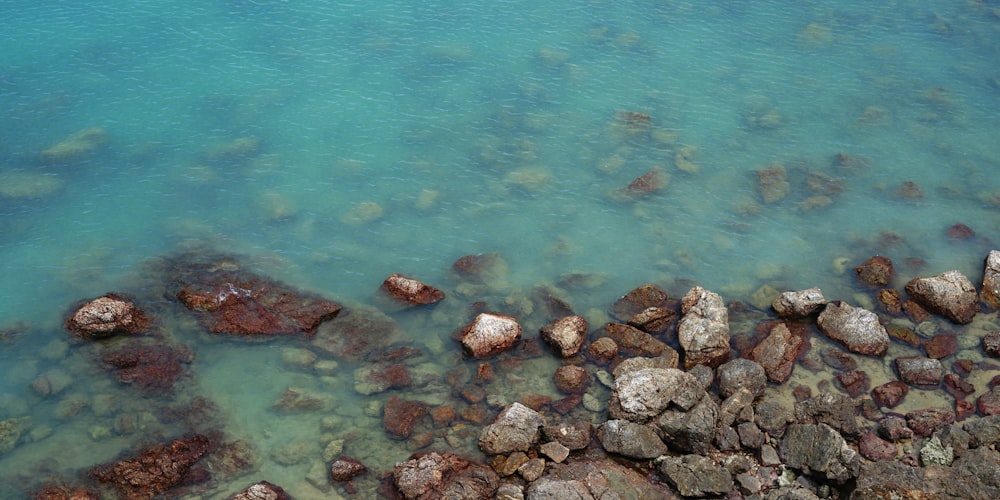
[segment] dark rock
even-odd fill
[[[827,336],[843,345],[852,352],[875,356],[882,356],[886,353],[889,343],[889,337],[887,331],[879,322],[877,315],[864,309],[854,307],[840,301],[835,301],[827,304],[817,321],[820,330]]]
[[[655,499],[671,500],[678,497],[667,486],[649,478],[639,472],[609,460],[597,460],[582,458],[563,464],[548,464],[546,475],[531,483],[526,490],[526,498],[536,500],[556,500],[571,499],[580,500],[600,498]]]
[[[870,380],[868,376],[864,371],[858,370],[849,371],[838,373],[835,378],[837,385],[845,392],[853,398],[856,398],[868,392],[870,388]]]
[[[352,458],[341,456],[332,462],[331,467],[331,476],[333,480],[338,482],[349,481],[366,472],[367,468],[359,461]]]
[[[985,260],[984,274],[981,297],[982,301],[990,307],[994,309],[1000,309],[1000,251],[996,250],[991,250]]]
[[[883,440],[873,433],[869,432],[862,435],[858,442],[858,448],[861,456],[869,460],[875,461],[886,460],[894,460],[899,452],[898,446],[890,442]]]
[[[971,437],[970,445],[974,447],[991,446],[1000,443],[1000,415],[992,415],[970,420],[963,423],[962,427]]]
[[[150,327],[151,321],[149,317],[131,301],[114,293],[109,293],[103,296],[80,305],[65,323],[65,327],[77,337],[88,340],[108,337],[119,334],[132,335],[142,333]]]
[[[493,498],[500,483],[499,477],[493,470],[486,466],[475,464],[450,453],[431,453],[415,455],[405,462],[397,463],[393,471],[393,482],[398,491],[404,498],[427,500],[443,498]]]
[[[995,386],[989,391],[983,394],[977,398],[977,408],[980,414],[984,416],[995,415],[1000,415],[1000,386]]]
[[[719,426],[723,428],[733,425],[737,420],[746,421],[753,418],[752,404],[755,398],[753,394],[745,387],[740,387],[720,404]]]
[[[583,345],[587,335],[589,327],[586,319],[578,315],[571,315],[559,319],[540,329],[540,334],[542,339],[560,356],[564,358],[572,357],[578,353]]]
[[[207,436],[196,434],[189,437],[151,446],[141,451],[137,457],[125,459],[109,464],[99,465],[90,470],[90,474],[96,481],[112,486],[124,497],[130,499],[151,499],[183,483],[186,476],[197,462],[211,451],[211,442]]]
[[[781,453],[788,466],[801,471],[805,474],[838,484],[843,484],[857,477],[860,471],[860,458],[857,452],[847,444],[843,437],[836,430],[825,424],[821,423],[817,425],[811,424],[793,424],[788,427],[781,442]]]
[[[646,284],[632,290],[615,302],[611,309],[611,315],[621,321],[626,322],[632,319],[632,317],[649,308],[654,307],[661,307],[665,305],[668,299],[667,293],[655,285],[651,284]]]
[[[420,281],[394,273],[387,277],[382,284],[381,289],[392,298],[405,303],[413,305],[426,305],[438,302],[445,298],[445,293]]]
[[[900,404],[907,394],[909,390],[908,386],[903,381],[891,381],[876,387],[872,390],[872,397],[877,404],[881,407],[892,408]]]
[[[172,389],[176,381],[182,377],[186,372],[182,364],[190,361],[191,354],[185,351],[181,351],[165,344],[136,342],[115,350],[104,353],[101,358],[103,363],[115,369],[114,374],[120,381],[148,392],[168,391]]]
[[[374,308],[362,307],[355,307],[341,315],[334,321],[326,322],[319,327],[310,342],[313,346],[334,356],[352,362],[359,361],[376,356],[393,343],[402,339],[402,334],[398,325],[388,316]]]
[[[655,424],[660,431],[664,442],[672,448],[682,452],[702,454],[707,453],[712,450],[712,444],[717,432],[720,412],[719,406],[707,395],[687,411],[682,411],[674,407],[665,410],[655,419]]]
[[[995,358],[1000,357],[1000,331],[991,331],[984,336],[981,341],[982,347],[986,355]]]
[[[978,311],[978,295],[974,286],[960,271],[952,270],[933,277],[913,278],[905,287],[907,294],[916,302],[931,312],[941,315],[958,324],[969,324]]]
[[[900,357],[895,360],[895,365],[898,371],[900,380],[915,387],[924,388],[936,388],[940,383],[944,373],[944,369],[939,360],[917,356],[912,356],[908,357]]]
[[[880,288],[888,286],[891,283],[893,275],[893,263],[888,257],[880,256],[874,256],[855,268],[859,281],[864,284],[873,288]]]
[[[824,424],[849,437],[854,437],[859,434],[860,428],[856,419],[856,403],[850,398],[842,394],[824,393],[795,404],[795,418],[798,423]]]
[[[941,334],[935,336],[923,345],[927,357],[935,359],[942,359],[952,355],[958,350],[958,343],[955,334]]]
[[[754,416],[754,422],[763,430],[773,437],[780,438],[784,435],[785,427],[796,420],[793,411],[783,405],[778,401],[765,399],[756,405]]]
[[[784,166],[780,164],[774,164],[766,168],[756,170],[757,178],[757,191],[764,203],[769,204],[777,202],[786,197],[790,189],[790,184],[787,178],[787,174]]]
[[[719,396],[726,399],[742,387],[748,389],[755,398],[762,396],[767,384],[767,379],[764,368],[756,362],[745,358],[738,358],[722,364],[717,369],[717,377],[719,388]]]
[[[682,299],[682,317],[678,325],[678,338],[684,357],[684,365],[687,370],[698,364],[715,367],[730,359],[730,331],[728,321],[728,312],[722,299],[718,294],[695,286]]]
[[[355,371],[354,375],[355,381],[355,390],[361,394],[368,395],[384,392],[388,390],[408,387],[413,384],[412,377],[407,367],[400,363],[386,363],[382,362],[364,366]]]
[[[824,307],[827,302],[819,288],[812,288],[800,291],[792,291],[784,292],[772,303],[772,307],[779,317],[786,318],[803,318],[818,312]]]
[[[652,459],[667,453],[667,447],[659,437],[656,430],[650,426],[631,422],[624,420],[609,420],[597,428],[596,434],[604,449],[609,452],[637,459]]]
[[[878,421],[877,431],[879,435],[885,439],[895,442],[905,439],[909,439],[913,437],[913,431],[908,427],[904,418],[896,415],[890,415]]]
[[[508,265],[505,259],[498,253],[485,253],[487,254],[470,255],[464,256],[456,260],[452,266],[452,271],[461,279],[468,282],[497,286],[505,280],[508,269]]]
[[[925,467],[911,467],[900,462],[886,461],[867,463],[863,465],[851,498],[862,499],[900,498],[907,499],[946,498],[979,499],[986,500],[1000,497],[1000,453],[984,448],[980,448],[956,460],[951,467],[936,465]]]
[[[483,428],[478,441],[480,450],[489,455],[505,454],[515,451],[528,451],[539,441],[541,434],[540,428],[545,425],[545,417],[540,413],[516,402],[509,405],[502,410],[490,425]]]
[[[229,500],[291,500],[291,498],[282,488],[267,481],[261,481],[249,487]]]
[[[459,334],[464,351],[467,355],[477,359],[491,356],[507,350],[514,346],[521,339],[522,329],[516,319],[510,316],[488,313],[483,313],[478,315],[472,323],[463,328]]]
[[[740,439],[740,443],[745,447],[752,450],[759,450],[761,446],[765,443],[766,437],[759,427],[753,422],[743,422],[738,425],[736,429]]]
[[[783,383],[788,380],[793,370],[796,358],[810,345],[803,336],[793,334],[784,323],[778,323],[771,330],[767,337],[751,350],[748,357],[758,363],[763,367],[767,377],[771,382]]]
[[[590,382],[590,377],[584,368],[573,365],[565,365],[558,367],[554,375],[554,382],[557,388],[561,391],[568,394],[581,394],[585,392]]]
[[[613,340],[618,347],[619,351],[632,356],[648,356],[653,357],[658,356],[669,348],[666,344],[649,334],[627,324],[615,323],[608,323],[602,328],[603,335]]]
[[[820,356],[827,365],[837,370],[855,370],[857,367],[857,361],[848,353],[836,348],[827,348],[820,351]]]
[[[400,439],[406,439],[410,436],[414,428],[420,419],[429,413],[429,407],[425,402],[405,400],[391,395],[386,402],[383,414],[383,429],[392,437]]]
[[[686,455],[679,457],[665,457],[659,464],[657,469],[661,475],[685,497],[701,497],[725,494],[733,490],[734,486],[732,475],[728,470],[709,459],[698,455]]]
[[[566,423],[547,425],[543,427],[543,434],[547,440],[557,442],[569,449],[573,451],[587,448],[590,444],[591,440],[591,424],[588,422],[576,422],[572,423]]]
[[[973,385],[955,374],[950,373],[943,376],[944,389],[958,399],[962,399],[976,391]]]
[[[909,428],[913,430],[914,434],[921,437],[928,437],[932,435],[935,430],[945,425],[952,424],[955,420],[955,415],[952,410],[944,408],[926,408],[907,413],[905,417]]]
[[[957,223],[948,227],[946,233],[949,239],[962,240],[972,239],[976,234],[974,230],[968,226],[962,223]]]

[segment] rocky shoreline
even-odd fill
[[[314,465],[305,481],[318,497],[563,499],[570,498],[999,498],[1000,486],[1000,361],[1000,329],[962,330],[979,316],[993,317],[1000,302],[1000,250],[987,256],[980,289],[958,271],[912,279],[900,291],[892,288],[892,261],[879,255],[856,266],[856,282],[868,291],[869,308],[826,298],[818,288],[777,293],[766,312],[738,302],[727,303],[716,293],[694,285],[676,299],[654,283],[631,290],[608,308],[612,320],[596,328],[551,291],[536,291],[527,305],[474,301],[457,307],[469,320],[454,330],[451,351],[466,360],[440,376],[424,370],[429,353],[404,341],[391,317],[371,308],[349,307],[253,273],[232,256],[186,254],[164,259],[154,274],[165,304],[113,293],[75,305],[64,325],[77,346],[99,346],[94,362],[131,388],[162,402],[188,432],[154,441],[114,462],[96,465],[79,476],[38,485],[32,499],[137,498],[219,495],[218,486],[255,473],[254,446],[213,427],[214,403],[196,398],[173,402],[177,384],[185,384],[198,354],[171,336],[158,321],[158,308],[185,311],[212,335],[254,340],[276,336],[301,339],[301,346],[287,352],[288,362],[316,373],[339,374],[338,364],[354,366],[355,391],[374,400],[384,433],[414,454],[386,469],[344,451],[342,436],[323,433],[324,452],[301,459]],[[391,274],[378,290],[387,308],[418,315],[436,315],[441,305],[484,294],[506,273],[503,258],[495,254],[465,256],[454,263],[455,294],[400,274]],[[524,381],[518,372],[531,359],[556,360],[551,380],[561,397],[526,390],[510,401],[495,387]],[[331,407],[324,395],[290,386],[274,404],[275,412],[325,412]],[[27,416],[0,421],[0,453],[16,448],[31,425]],[[224,495],[236,499],[291,499],[281,486],[264,481]],[[908,394],[947,392],[951,405],[936,404],[897,413]],[[834,374],[814,387],[788,384],[795,370],[820,371]],[[874,360],[891,366],[896,379],[872,386],[879,377],[858,367]],[[448,399],[427,401],[431,388],[447,390]],[[130,423],[119,414],[116,431],[125,433]],[[525,316],[542,327],[525,329]],[[978,356],[958,356],[972,345]]]

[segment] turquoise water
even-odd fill
[[[4,2],[0,62],[0,328],[22,332],[0,341],[0,419],[32,415],[35,430],[0,459],[4,492],[33,487],[33,481],[109,460],[138,440],[136,434],[89,432],[107,423],[94,408],[95,395],[134,398],[89,362],[87,348],[69,345],[61,324],[72,303],[113,290],[144,294],[144,263],[180,249],[206,247],[247,256],[256,271],[352,305],[370,304],[384,276],[397,271],[449,289],[449,267],[461,255],[498,251],[508,263],[509,276],[488,298],[511,305],[540,285],[556,286],[570,273],[593,273],[600,285],[559,293],[598,325],[611,301],[640,283],[687,280],[720,292],[726,300],[748,301],[762,284],[782,289],[821,286],[828,298],[851,298],[856,291],[836,259],[850,267],[879,252],[899,262],[900,279],[957,268],[976,280],[1000,222],[1000,5],[990,2],[791,2],[596,1],[229,2]],[[316,434],[317,422],[270,414],[266,409],[287,385],[316,385],[336,394],[342,422],[333,435],[357,428],[385,449],[346,446],[345,452],[388,465],[411,453],[380,435],[379,420],[363,412],[372,399],[355,394],[350,369],[324,380],[281,364],[282,349],[302,347],[294,342],[243,345],[189,331],[181,338],[198,352],[192,385],[218,403],[234,434],[267,449]],[[451,308],[396,318],[409,338],[452,363],[458,349],[447,334],[463,325],[462,306],[481,298],[450,293]],[[88,127],[103,129],[103,146],[68,161],[45,161],[41,152]],[[311,485],[299,485],[309,463],[276,464],[263,451],[259,473],[308,499]],[[784,199],[765,204],[757,190],[757,170],[783,164],[791,187]],[[654,167],[670,177],[662,191],[625,201],[615,193]],[[41,397],[30,383],[53,369],[79,380],[60,394]],[[944,231],[960,221],[977,231],[972,240],[950,241]],[[250,366],[273,374],[266,386],[244,387]],[[810,173],[831,178],[836,192],[807,188]],[[895,192],[907,180],[919,185],[922,199],[900,199]],[[625,124],[620,111],[648,114],[650,124]],[[74,398],[89,401],[77,415],[59,413]],[[171,424],[151,421],[149,432],[171,435]],[[858,159],[852,167],[835,161],[840,153]],[[547,377],[555,363],[549,359],[538,369]],[[63,449],[98,450],[84,458]],[[178,318],[178,331],[198,330]],[[546,379],[537,391],[555,393]]]

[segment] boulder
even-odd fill
[[[597,428],[596,434],[604,449],[608,452],[617,454],[636,459],[652,459],[667,453],[667,447],[661,440],[653,427],[624,420],[609,420]]]
[[[823,393],[795,404],[794,408],[795,418],[798,423],[823,424],[849,437],[858,436],[860,429],[856,417],[856,402],[846,395],[833,393]]]
[[[720,365],[717,369],[717,377],[719,388],[719,397],[727,398],[736,392],[740,388],[747,388],[754,398],[762,396],[767,384],[767,379],[764,368],[756,362],[745,358],[737,358]]]
[[[795,416],[792,410],[783,405],[780,401],[773,399],[764,399],[755,406],[754,421],[759,427],[773,437],[778,438],[782,437],[787,426],[791,423],[795,421]]]
[[[700,497],[724,495],[734,490],[734,482],[731,474],[727,469],[704,457],[697,455],[686,455],[678,457],[664,457],[659,463],[657,469],[661,475],[685,497]]]
[[[461,343],[466,354],[474,358],[479,359],[491,356],[507,350],[514,346],[520,340],[522,333],[522,328],[515,318],[505,315],[489,313],[481,313],[470,324],[463,328],[459,334]]]
[[[888,257],[880,256],[874,256],[855,268],[858,279],[861,283],[873,288],[882,288],[887,286],[891,283],[893,275],[893,263]]]
[[[955,422],[955,413],[951,409],[945,408],[926,408],[909,412],[905,416],[908,427],[913,431],[916,436],[925,437],[929,437],[938,429]]]
[[[1000,498],[1000,453],[986,448],[979,448],[955,460],[950,467],[935,465],[924,467],[913,467],[898,461],[883,461],[866,463],[862,466],[851,498],[862,499],[875,499],[890,498],[913,499],[938,498],[989,499]]]
[[[569,394],[583,394],[589,385],[590,378],[585,369],[579,366],[571,365],[565,365],[558,367],[555,373],[553,379],[556,386],[561,392]]]
[[[660,431],[663,441],[672,448],[682,452],[701,454],[705,454],[713,451],[713,441],[718,431],[720,416],[720,409],[718,404],[710,397],[706,395],[688,410],[684,411],[675,406],[663,411],[653,422]]]
[[[113,373],[118,380],[149,393],[170,391],[178,380],[186,373],[183,364],[190,362],[192,354],[186,350],[180,350],[163,343],[147,342],[134,342],[119,348],[105,352],[101,357],[102,362],[113,369]]]
[[[406,400],[394,396],[390,396],[386,402],[383,414],[383,428],[390,436],[399,439],[405,439],[410,437],[414,428],[420,419],[429,413],[429,407],[425,402]]]
[[[505,454],[516,451],[528,452],[539,440],[541,435],[541,427],[545,425],[545,417],[539,413],[515,401],[502,410],[490,425],[485,426],[480,434],[478,443],[480,450],[489,455]]]
[[[687,411],[705,397],[706,393],[698,380],[692,375],[677,369],[645,368],[627,372],[615,380],[615,385],[609,405],[609,411],[612,418],[623,419],[639,423],[647,423],[672,405],[683,411]]]
[[[65,327],[77,337],[88,340],[109,337],[118,334],[132,335],[141,333],[148,329],[151,322],[147,315],[131,301],[115,293],[109,293],[103,296],[80,305],[65,323]]]
[[[682,299],[682,317],[678,325],[678,338],[684,357],[684,365],[687,369],[700,364],[715,367],[728,360],[730,355],[730,331],[728,321],[728,311],[721,297],[717,294],[700,287],[694,287]]]
[[[676,311],[665,307],[650,307],[632,316],[627,322],[627,324],[648,333],[658,335],[669,332],[677,315]]]
[[[292,497],[287,494],[284,489],[267,481],[261,481],[251,486],[232,497],[230,500],[291,500]]]
[[[530,500],[578,500],[599,498],[604,499],[657,499],[670,500],[678,497],[665,485],[639,472],[610,460],[598,460],[581,458],[562,464],[548,464],[545,475],[529,485],[526,491],[526,498]]]
[[[994,309],[1000,309],[1000,251],[996,250],[991,250],[985,260],[984,274],[982,286],[981,300]]]
[[[860,471],[860,458],[858,454],[837,431],[825,424],[793,424],[788,427],[781,442],[781,454],[787,466],[797,469],[808,475],[837,484],[844,484],[856,478]]]
[[[651,284],[645,284],[632,290],[617,300],[611,307],[611,315],[621,321],[626,322],[630,320],[636,315],[645,310],[652,307],[661,307],[665,305],[668,299],[668,294],[655,285]]]
[[[556,477],[552,477],[544,476],[528,485],[525,498],[535,500],[594,500],[595,498],[590,492],[583,481],[574,479],[563,479]]]
[[[945,371],[939,359],[935,359],[918,356],[899,357],[894,361],[899,375],[900,380],[910,385],[920,388],[937,388],[940,384]]]
[[[331,476],[333,480],[338,482],[349,481],[358,476],[366,472],[367,468],[359,461],[349,457],[341,456],[334,460],[331,465]]]
[[[935,336],[923,344],[923,347],[927,357],[935,359],[943,359],[956,353],[958,349],[958,340],[956,335],[952,334],[940,334]]]
[[[906,424],[905,418],[895,415],[891,415],[878,420],[877,433],[883,438],[893,442],[897,442],[906,439],[911,439],[913,436],[913,431]]]
[[[137,457],[123,459],[112,463],[95,466],[90,472],[91,477],[101,483],[114,487],[122,497],[132,499],[149,499],[160,495],[183,483],[187,474],[212,448],[211,441],[207,436],[196,434],[186,438],[174,440],[166,444],[156,444],[142,450]]]
[[[393,483],[402,498],[427,500],[443,498],[493,498],[500,484],[499,477],[491,468],[470,462],[450,453],[431,452],[412,456],[409,460],[396,464],[393,470]]]
[[[781,293],[779,297],[773,301],[772,307],[779,317],[786,318],[803,318],[811,315],[821,310],[826,305],[827,301],[823,295],[820,288],[811,288],[806,290],[796,291],[788,291]]]
[[[971,322],[978,310],[978,295],[972,282],[957,270],[951,270],[936,276],[915,278],[908,282],[905,287],[906,292],[913,300],[926,309],[959,324],[967,324]]]
[[[980,418],[968,420],[962,423],[962,428],[971,436],[971,444],[975,447],[995,445],[1000,442],[1000,415],[991,415]]]
[[[633,356],[658,356],[669,348],[665,343],[657,339],[651,335],[635,327],[626,324],[618,323],[608,323],[602,329],[600,334],[613,340],[617,345],[620,352]]]
[[[1000,415],[1000,385],[993,387],[990,391],[986,392],[978,397],[976,402],[979,413],[984,416],[996,415]]]
[[[857,308],[841,301],[835,301],[827,304],[817,320],[818,327],[825,335],[841,344],[850,351],[871,356],[883,356],[889,348],[889,336],[886,330],[880,323],[878,317],[875,313],[861,308]]]
[[[540,333],[541,338],[562,358],[568,358],[574,356],[579,352],[587,337],[589,326],[585,318],[577,314],[560,318],[541,328]]]
[[[787,381],[793,371],[796,359],[810,345],[803,336],[793,334],[784,323],[778,323],[771,330],[767,337],[751,350],[748,357],[762,366],[768,379],[773,382],[780,383]]]
[[[576,422],[572,423],[562,423],[543,426],[543,434],[547,440],[559,443],[570,450],[579,450],[584,449],[591,444],[591,424],[588,422]]]
[[[410,278],[394,273],[385,279],[381,286],[381,290],[391,297],[403,303],[414,305],[426,305],[438,302],[445,298],[444,292],[415,279]]]
[[[900,404],[907,394],[909,389],[905,382],[897,380],[882,384],[874,388],[871,393],[873,399],[879,406],[883,407],[892,408]]]
[[[898,446],[891,442],[882,439],[872,432],[867,432],[858,441],[858,450],[862,457],[872,461],[887,460],[894,460],[899,452]]]
[[[669,349],[659,356],[655,357],[631,357],[624,360],[615,367],[612,373],[616,379],[620,377],[627,372],[647,368],[678,369],[679,356],[673,349]],[[697,373],[689,372],[697,377]]]

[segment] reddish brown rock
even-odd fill
[[[893,194],[893,197],[897,199],[909,201],[918,201],[923,200],[924,194],[919,185],[911,181],[903,181],[897,188]]]
[[[858,448],[861,455],[865,458],[873,461],[894,460],[899,452],[898,446],[893,443],[883,440],[873,433],[870,432],[863,435],[858,442]]]
[[[782,383],[788,380],[794,368],[795,361],[805,348],[809,345],[804,335],[794,335],[784,323],[778,323],[771,330],[770,334],[755,347],[751,351],[748,357],[763,366],[768,379],[773,382]]]
[[[857,367],[857,361],[849,354],[837,348],[829,348],[821,350],[820,354],[822,360],[829,366],[837,370],[855,370]]]
[[[618,356],[618,347],[615,341],[608,337],[600,337],[589,345],[588,350],[598,363],[606,363]]]
[[[905,415],[908,427],[913,430],[914,434],[921,437],[928,437],[932,435],[934,431],[943,426],[954,423],[955,419],[955,415],[952,410],[945,408],[927,408],[910,412]]]
[[[514,346],[520,340],[522,333],[522,328],[513,317],[499,314],[487,313],[481,313],[473,321],[459,332],[460,341],[466,354],[474,358],[485,358],[507,350]]]
[[[291,500],[291,498],[282,488],[267,481],[262,481],[249,487],[245,490],[229,499],[231,500]]]
[[[868,376],[865,372],[858,370],[852,370],[837,374],[835,378],[839,387],[852,397],[856,398],[869,391],[870,387],[870,380]]]
[[[880,288],[888,286],[891,283],[893,275],[893,265],[890,258],[882,256],[874,256],[855,268],[858,278],[861,283],[874,288]]]
[[[946,233],[949,239],[960,240],[965,240],[973,238],[976,234],[974,230],[968,226],[962,223],[957,223],[948,227]]]
[[[91,469],[90,474],[97,481],[114,487],[125,499],[150,499],[163,493],[185,481],[185,477],[199,460],[209,453],[211,446],[210,439],[206,436],[197,434],[190,437],[174,440],[167,444],[154,445],[141,451],[138,457],[98,466]]]
[[[985,393],[978,398],[976,403],[979,413],[984,416],[995,415],[1000,415],[1000,386],[995,386],[989,391]]]
[[[402,302],[414,305],[423,305],[432,304],[440,301],[445,298],[444,292],[415,279],[409,278],[395,273],[387,277],[382,284],[381,289],[392,298]]]
[[[956,421],[962,421],[976,413],[977,409],[975,404],[969,401],[962,399],[955,399],[955,416]]]
[[[954,396],[955,398],[960,400],[975,392],[975,389],[973,385],[955,374],[954,373],[944,374],[943,383],[945,390]]]
[[[397,464],[393,470],[392,479],[397,493],[408,499],[427,500],[445,498],[493,498],[500,483],[498,475],[490,468],[483,465],[474,464],[451,453],[432,453],[412,455],[411,459]]]
[[[668,298],[667,293],[655,285],[651,284],[646,284],[633,289],[614,303],[611,309],[611,315],[621,321],[627,322],[635,315],[651,307],[662,307],[666,305]]]
[[[633,195],[641,195],[654,193],[663,190],[666,186],[669,178],[665,172],[659,168],[653,168],[633,180],[625,189],[626,193]]]
[[[891,338],[898,340],[911,346],[917,347],[921,345],[922,342],[919,336],[913,330],[897,324],[891,323],[885,327],[887,332]]]
[[[165,344],[143,343],[134,343],[103,354],[101,359],[103,363],[115,369],[114,374],[120,381],[148,392],[164,391],[172,389],[175,382],[185,374],[185,370],[181,363],[190,362],[190,353],[175,349]]]
[[[892,408],[901,403],[909,391],[909,387],[903,382],[898,380],[888,382],[878,386],[872,390],[872,398],[880,407]]]
[[[541,328],[540,333],[541,337],[560,357],[567,358],[576,355],[580,350],[586,339],[589,327],[585,318],[578,315],[571,315],[559,319]]]
[[[613,340],[618,347],[619,351],[635,356],[644,356],[653,357],[658,356],[668,349],[670,349],[666,344],[649,334],[627,324],[615,323],[607,323],[602,330],[603,335]]]
[[[905,439],[909,439],[913,437],[913,430],[906,426],[906,421],[902,416],[892,415],[878,421],[877,431],[880,436],[890,441],[895,442]]]
[[[405,400],[392,396],[386,401],[383,413],[383,428],[391,437],[405,439],[409,437],[420,419],[429,413],[429,407],[425,402]]]
[[[952,355],[958,350],[958,343],[955,334],[940,334],[935,336],[923,345],[927,357],[934,359],[942,359]]]
[[[359,461],[349,457],[341,456],[332,462],[331,467],[331,476],[333,480],[338,482],[349,481],[366,472],[367,468]]]
[[[944,369],[939,360],[917,356],[908,356],[895,359],[895,365],[899,374],[899,379],[910,385],[921,388],[932,388],[937,387],[940,383],[944,374]]]
[[[901,295],[896,289],[885,288],[879,290],[876,295],[876,298],[883,311],[893,315],[898,315],[902,313],[902,305],[903,301]]]
[[[674,310],[664,307],[650,307],[638,313],[628,320],[627,324],[648,333],[656,335],[668,332],[674,324],[677,314]]]
[[[65,323],[65,327],[76,336],[88,340],[109,337],[118,334],[132,335],[142,333],[149,327],[151,322],[147,315],[131,301],[114,293],[109,293],[103,296],[80,305]]]
[[[996,358],[1000,357],[1000,331],[991,331],[984,336],[981,342],[984,353],[991,357]]]
[[[908,295],[916,302],[931,312],[941,315],[958,324],[969,324],[978,311],[978,295],[973,283],[958,270],[951,270],[936,276],[915,278],[908,282],[905,288]]]
[[[313,346],[332,355],[350,362],[355,362],[375,357],[402,337],[401,329],[389,316],[373,308],[363,307],[355,307],[335,319],[320,326],[311,340]]]
[[[590,380],[589,376],[584,368],[578,366],[568,365],[558,367],[554,375],[554,381],[557,388],[564,393],[571,394],[580,394],[584,393],[589,385]]]
[[[556,400],[551,403],[551,408],[561,415],[565,415],[582,403],[582,396],[578,394],[572,394],[563,398]]]
[[[80,486],[73,487],[67,486],[45,486],[34,492],[30,496],[31,500],[100,500],[100,494],[96,491]]]
[[[901,307],[906,316],[915,323],[921,323],[928,320],[932,317],[929,312],[913,300],[905,300]]]
[[[855,307],[840,301],[835,301],[827,304],[823,311],[818,317],[817,324],[824,334],[843,345],[852,352],[875,356],[882,356],[886,353],[889,343],[889,337],[887,331],[880,323],[877,315],[864,309]]]

